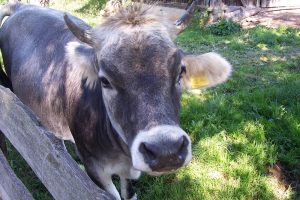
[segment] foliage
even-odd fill
[[[51,1],[51,7],[55,9],[62,10],[69,12],[78,17],[86,21],[89,25],[94,26],[95,26],[101,23],[101,17],[99,17],[99,14],[102,7],[105,3],[105,0],[63,0],[59,1]]]
[[[299,31],[294,29],[283,27],[277,29],[273,29],[260,26],[259,26],[255,28],[257,29],[256,30],[252,37],[253,41],[258,44],[259,43],[266,44],[270,46],[280,45],[291,44],[299,45],[300,43],[298,42],[300,42],[297,38],[299,37]]]
[[[89,0],[89,1],[82,6],[82,7],[75,11],[83,13],[96,14],[105,6],[106,2],[106,0]]]
[[[7,3],[7,0],[0,0],[0,4],[4,4]]]
[[[216,23],[212,24],[208,26],[207,25],[207,30],[211,32],[212,34],[217,35],[224,36],[233,34],[239,32],[241,29],[242,28],[240,24],[231,20],[222,19]]]

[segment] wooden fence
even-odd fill
[[[300,0],[199,0],[198,6],[203,7],[208,7],[216,5],[222,3],[227,6],[252,6],[264,8],[275,7],[285,7],[300,6]],[[168,5],[169,4],[186,4],[192,1],[190,0],[159,0],[157,1],[162,2]]]
[[[95,185],[86,174],[80,169],[78,165],[71,157],[67,151],[62,140],[58,139],[50,132],[43,127],[40,122],[30,109],[23,104],[9,89],[0,86],[0,129],[6,137],[19,152],[51,194],[55,200],[111,200],[113,197]],[[0,199],[7,200],[31,200],[33,198],[21,181],[19,180],[10,167],[2,151],[0,149]],[[3,134],[2,136],[2,149],[5,149],[5,145],[3,145]]]
[[[300,1],[298,0],[222,0],[226,6],[243,6],[243,4],[248,5],[265,8],[274,7],[278,7],[295,6],[300,6]]]

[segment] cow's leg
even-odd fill
[[[114,196],[117,200],[121,200],[120,194],[119,193],[112,181],[111,175],[103,174],[99,174],[99,177],[101,184],[105,190]]]
[[[118,200],[122,200],[121,199],[120,195],[112,181],[111,174],[109,174],[105,173],[103,169],[100,166],[96,167],[93,164],[89,163],[89,165],[85,165],[86,170],[90,178],[100,187],[111,194],[112,195]]]
[[[121,187],[121,195],[123,199],[128,200],[137,200],[137,196],[134,190],[134,185],[136,181],[136,180],[127,179],[122,177],[120,177]]]

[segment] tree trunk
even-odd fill
[[[267,7],[267,0],[261,0],[261,7],[265,7],[263,8]]]
[[[50,1],[51,0],[40,0],[40,2],[41,6],[48,7],[49,7]]]
[[[260,7],[261,5],[261,0],[256,0],[256,7]]]
[[[180,18],[176,20],[175,25],[179,27],[179,26],[184,27],[188,25],[190,20],[195,12],[196,11],[199,0],[193,0],[193,1],[184,14]]]

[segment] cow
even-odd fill
[[[191,141],[188,135],[179,125],[180,98],[183,91],[187,89],[209,87],[222,83],[230,76],[231,66],[227,60],[218,54],[213,52],[200,55],[192,55],[186,54],[173,43],[166,24],[159,18],[151,13],[151,7],[146,9],[135,4],[121,10],[113,16],[107,18],[100,26],[93,28],[80,19],[69,14],[53,9],[18,3],[12,3],[3,7],[0,13],[1,22],[4,16],[9,16],[0,29],[0,44],[6,72],[15,94],[21,99],[23,103],[30,107],[40,119],[43,125],[53,132],[61,139],[75,142],[78,153],[85,167],[87,173],[96,184],[111,194],[117,199],[137,199],[136,195],[132,188],[132,181],[137,180],[142,172],[155,176],[174,172],[189,163],[192,157]],[[112,175],[119,175],[121,184],[121,196],[112,181]]]

